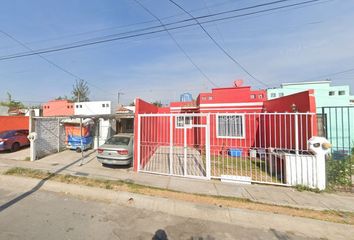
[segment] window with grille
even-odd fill
[[[244,120],[244,115],[240,114],[221,114],[216,116],[217,120],[216,125],[217,123],[217,137],[220,138],[244,138],[245,127]]]
[[[191,128],[192,126],[192,116],[177,116],[176,119],[176,128],[185,128],[183,127]]]

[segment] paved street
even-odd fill
[[[63,193],[53,193],[40,190],[30,195],[18,202],[0,212],[0,239],[121,239],[160,239],[158,238],[153,238],[155,233],[159,231],[167,233],[168,239],[211,239],[305,239],[304,237],[296,236],[292,233],[283,233],[273,229],[265,230],[253,228],[247,228],[233,225],[173,216],[171,215],[123,206],[116,204],[108,203],[70,196]],[[0,188],[0,204],[2,205],[13,199],[21,193],[18,192]]]
[[[122,166],[109,168],[110,167],[102,167],[96,158],[96,153],[92,151],[85,152],[85,158],[81,166],[81,154],[74,151],[64,151],[59,153],[53,154],[39,160],[32,162],[7,159],[7,154],[0,155],[0,172],[3,172],[13,167],[20,167],[38,169],[63,174],[68,174],[93,178],[128,181],[143,185],[185,192],[243,198],[258,202],[290,206],[300,208],[308,208],[322,210],[331,210],[354,211],[354,195],[351,193],[325,193],[301,192],[297,191],[292,188],[288,188],[265,185],[258,185],[254,184],[250,185],[226,183],[218,181],[210,181],[195,179],[139,173],[135,172],[130,168]]]

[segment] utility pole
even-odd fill
[[[119,91],[118,92],[118,106],[120,103],[120,96],[123,95],[124,95],[124,93]]]

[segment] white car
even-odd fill
[[[133,134],[117,134],[107,140],[103,145],[98,148],[97,153],[97,159],[100,163],[110,165],[129,165],[132,163],[134,147],[134,139]]]

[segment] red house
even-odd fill
[[[283,166],[274,166],[278,163],[270,164],[276,160],[267,158],[271,152],[277,151],[298,152],[307,150],[307,140],[316,134],[316,108],[312,90],[272,100],[266,100],[266,90],[253,90],[248,86],[242,86],[242,81],[236,81],[233,87],[212,89],[212,93],[200,93],[195,101],[187,102],[172,102],[169,107],[160,108],[136,98],[135,135],[135,153],[134,166],[136,170],[157,173],[198,177],[219,178],[223,175],[249,176],[251,169],[258,172],[260,168],[268,168],[271,164],[274,172],[283,173]],[[264,178],[259,180],[264,183]]]

